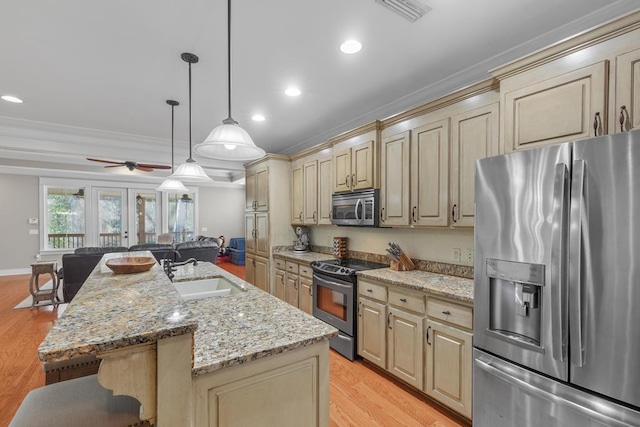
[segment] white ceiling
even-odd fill
[[[256,144],[271,153],[291,154],[370,121],[383,118],[487,77],[491,68],[639,7],[635,0],[416,0],[432,10],[413,24],[371,0],[277,0],[265,1],[233,0],[232,47],[233,117],[249,132]],[[201,58],[193,67],[193,145],[202,141],[226,116],[226,0],[114,0],[101,2],[78,0],[1,0],[0,5],[0,94],[12,94],[26,101],[18,105],[0,101],[0,164],[5,172],[33,167],[101,174],[105,169],[83,159],[87,156],[170,164],[170,108],[164,101],[172,98],[182,103],[176,110],[176,165],[183,162],[188,152],[187,64],[180,59],[181,52],[192,52]],[[242,174],[240,165],[194,157],[215,178],[227,182]],[[340,42],[353,37],[363,42],[362,52],[344,56],[339,50]],[[303,95],[293,99],[282,94],[289,84],[299,85]],[[266,116],[264,123],[253,122],[250,117],[258,112]],[[105,170],[112,174],[133,174],[124,168]],[[167,174],[158,170],[151,175],[158,179]]]

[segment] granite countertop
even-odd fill
[[[88,354],[94,354],[128,346],[156,341],[160,339],[194,332],[197,327],[197,322],[159,265],[154,265],[149,271],[135,274],[115,274],[104,264],[107,259],[125,256],[154,256],[148,251],[106,254],[93,271],[68,307],[38,348],[38,356],[43,361],[50,362],[62,360]]]
[[[440,296],[459,301],[464,303],[473,304],[474,288],[474,283],[472,279],[469,279],[417,270],[405,271],[396,271],[389,268],[384,269],[366,270],[357,273],[359,277],[380,281],[414,290],[423,291],[435,296]]]
[[[278,257],[296,262],[301,262],[310,263],[314,261],[320,261],[334,258],[332,255],[323,253],[315,252],[305,252],[301,253],[290,251],[284,251],[273,253],[273,258]]]
[[[63,315],[56,323],[39,348],[39,358],[44,361],[62,360],[85,354],[94,354],[126,346],[155,341],[162,338],[194,332],[194,363],[192,374],[197,376],[231,366],[327,340],[337,335],[336,329],[261,290],[218,267],[206,262],[179,267],[175,273],[174,283],[222,276],[245,291],[236,294],[206,298],[184,302],[160,267],[156,264],[149,272],[127,275],[115,275],[105,265],[103,259],[89,277]],[[129,252],[129,256],[151,255],[147,252]]]
[[[191,313],[198,319],[198,326],[194,338],[194,364],[192,374],[196,376],[216,371],[220,369],[327,340],[338,334],[336,329],[281,300],[263,291],[210,263],[199,263],[197,267],[186,266],[175,273],[174,282],[220,276],[243,288],[246,292],[220,297],[215,297],[185,302]]]

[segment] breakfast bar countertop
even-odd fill
[[[118,257],[146,256],[153,257],[150,251],[107,253],[94,269],[61,317],[57,321],[38,349],[38,356],[42,361],[51,362],[63,360],[88,354],[95,354],[124,347],[151,342],[170,337],[194,332],[198,325],[197,320],[184,303],[158,263],[148,271],[134,274],[115,274],[105,264],[107,259]]]
[[[194,332],[194,350],[192,375],[197,376],[235,365],[328,340],[338,334],[336,329],[208,262],[198,262],[197,266],[187,265],[177,268],[173,283],[217,277],[223,277],[245,291],[225,296],[217,296],[184,302],[158,264],[146,273],[115,275],[105,266],[103,259],[89,277],[63,315],[57,322],[38,350],[40,359],[44,361],[58,361],[86,354],[96,354],[118,348],[154,341],[172,336]],[[133,253],[129,255],[140,256],[146,253]]]

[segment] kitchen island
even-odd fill
[[[142,402],[141,418],[165,425],[328,425],[329,404],[328,399],[328,340],[336,334],[336,330],[209,263],[180,267],[174,279],[175,283],[203,278],[222,277],[243,290],[232,295],[200,299],[184,302],[158,264],[147,272],[129,275],[114,275],[104,264],[106,256],[96,267],[64,314],[39,347],[39,358],[44,361],[58,361],[92,353],[102,359],[98,378],[101,384],[119,394],[132,395]],[[145,255],[132,252],[129,256]]]

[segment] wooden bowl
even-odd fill
[[[115,258],[106,261],[106,265],[116,274],[129,274],[142,272],[150,270],[156,263],[156,259],[153,257],[123,257],[121,258]]]

